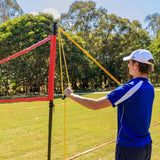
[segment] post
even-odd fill
[[[52,131],[52,118],[53,108],[54,106],[53,101],[50,101],[49,106],[49,120],[48,133],[48,160],[52,159],[51,158],[51,145]]]
[[[51,148],[52,132],[52,119],[53,111],[54,103],[53,105],[54,89],[54,78],[55,62],[56,46],[56,36],[57,26],[57,22],[54,22],[53,27],[53,33],[51,41],[50,52],[50,59],[49,76],[49,83],[48,96],[50,101],[49,104],[49,116],[48,133],[48,160],[51,160]]]

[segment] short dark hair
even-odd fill
[[[152,59],[151,59],[147,61],[153,64],[148,64],[139,62],[132,59],[132,63],[134,64],[134,63],[138,62],[138,64],[139,72],[143,74],[148,74],[154,71],[154,66],[153,68],[154,64],[154,60]]]

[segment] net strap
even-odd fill
[[[28,52],[41,45],[45,43],[51,39],[51,36],[48,36],[48,37],[41,41],[29,47],[28,48],[21,51],[15,54],[0,61],[0,64],[4,63],[8,61],[21,55],[26,53],[27,52]]]
[[[45,101],[52,100],[53,98],[53,93],[54,91],[53,92],[54,75],[53,77],[54,73],[54,65],[53,67],[54,63],[52,59],[52,63],[50,62],[49,68],[51,68],[52,72],[51,76],[49,76],[50,83],[49,81],[48,84],[49,82],[49,86],[52,86],[51,88],[53,88],[52,90],[51,89],[47,89],[49,90],[48,95],[48,97],[33,97],[27,98],[27,97],[22,98],[8,99],[1,99],[0,102],[1,103],[19,102],[30,101]],[[55,45],[55,43],[56,39],[52,37],[54,36],[52,35],[51,35],[46,38],[27,48],[19,52],[4,59],[0,61],[0,64],[4,63],[15,58],[20,56],[32,50],[49,41],[53,41],[51,42],[50,51],[51,53],[49,54],[53,56],[51,57],[55,57],[52,52],[55,47],[53,49],[53,45]],[[54,41],[51,39],[55,39]],[[49,74],[51,72],[50,70]],[[47,87],[49,88],[51,87],[49,87]]]

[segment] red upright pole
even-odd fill
[[[56,48],[56,36],[57,24],[58,23],[54,22],[53,27],[53,34],[51,38],[50,51],[50,61],[49,74],[48,91],[48,97],[50,102],[49,105],[49,117],[48,134],[48,160],[52,159],[51,158],[51,143],[52,127],[52,116],[54,104],[53,105],[54,89],[54,78],[55,68],[55,64]]]
[[[53,35],[51,36],[50,47],[50,62],[49,71],[49,75],[48,90],[48,96],[49,100],[53,100],[54,92],[54,79],[55,69],[55,65],[56,49],[56,29],[54,33],[53,31]],[[56,23],[54,21],[54,27],[56,27]]]

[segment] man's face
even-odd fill
[[[135,75],[135,71],[136,71],[138,67],[138,63],[137,62],[135,63],[134,64],[130,58],[128,66],[129,68],[129,74],[133,76]]]

